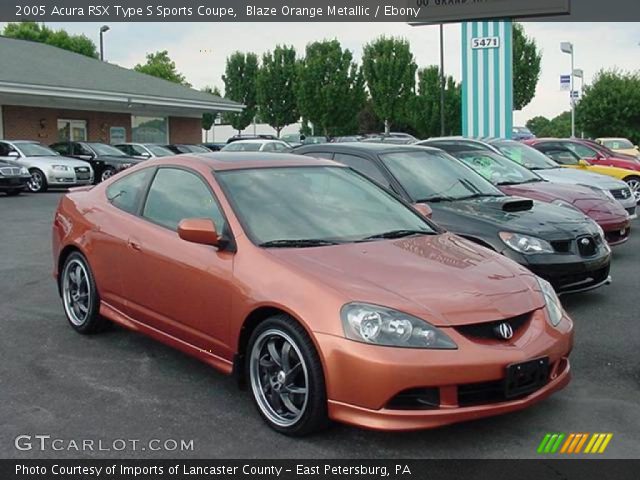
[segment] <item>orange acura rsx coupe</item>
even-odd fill
[[[54,270],[66,315],[73,329],[84,334],[99,332],[109,321],[142,333],[196,357],[226,374],[235,374],[250,391],[261,416],[275,430],[292,435],[307,434],[328,425],[329,419],[374,429],[401,430],[428,428],[524,409],[566,386],[570,379],[569,355],[573,344],[573,323],[563,310],[550,284],[508,259],[443,230],[429,220],[427,206],[410,206],[353,170],[330,161],[290,155],[242,152],[182,156],[144,162],[94,187],[82,187],[62,196],[53,225]]]

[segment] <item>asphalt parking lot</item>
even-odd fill
[[[538,444],[546,432],[610,432],[614,434],[604,458],[640,458],[640,330],[638,309],[640,289],[640,221],[635,220],[636,231],[628,243],[614,249],[613,284],[598,291],[562,298],[576,325],[576,343],[572,358],[574,379],[567,389],[527,411],[435,430],[409,433],[379,433],[338,425],[319,435],[302,439],[291,439],[272,432],[260,419],[247,393],[237,390],[235,382],[191,358],[144,337],[119,328],[91,337],[77,335],[67,324],[51,274],[50,227],[59,192],[10,198],[0,195],[0,243],[2,247],[0,273],[0,457],[7,458],[483,458],[535,458]],[[60,451],[16,450],[14,440],[18,435],[44,435],[68,440],[101,439],[109,446],[116,439],[158,439],[193,440],[193,451],[153,452],[148,450],[98,451],[79,453],[72,449]]]

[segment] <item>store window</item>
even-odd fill
[[[139,143],[157,143],[164,144],[168,143],[168,122],[166,117],[154,117],[132,116],[132,142]]]
[[[58,141],[87,141],[87,122],[83,120],[72,120],[60,119],[57,121],[58,135]]]

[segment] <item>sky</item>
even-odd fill
[[[364,45],[381,35],[401,37],[408,39],[419,68],[439,64],[439,35],[437,26],[415,27],[400,23],[143,23],[110,23],[111,30],[105,34],[105,60],[126,67],[132,67],[138,63],[144,63],[146,53],[167,49],[178,69],[196,89],[208,85],[223,88],[221,77],[224,72],[226,58],[235,51],[252,51],[260,55],[280,44],[293,45],[301,55],[308,43],[325,39],[338,39],[344,48],[350,49],[358,61]],[[640,23],[604,23],[528,22],[524,24],[526,34],[534,39],[542,52],[542,70],[535,97],[526,108],[514,114],[514,125],[524,125],[528,119],[538,115],[552,117],[569,109],[569,94],[560,90],[560,75],[570,73],[570,57],[560,52],[560,42],[567,41],[574,43],[576,67],[585,71],[585,83],[589,84],[600,69],[618,68],[624,70],[640,70]],[[445,72],[459,80],[461,75],[461,41],[460,24],[445,25]],[[63,28],[72,33],[83,33],[98,44],[100,23],[55,23],[51,22],[46,25],[54,29]]]

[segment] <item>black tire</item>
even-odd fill
[[[22,189],[18,189],[14,190],[8,190],[6,193],[7,196],[17,196],[21,194],[22,193]]]
[[[115,168],[108,166],[104,168],[104,169],[101,173],[99,182],[101,182],[105,181],[115,174],[116,172]]]
[[[98,294],[93,274],[87,261],[82,253],[74,251],[66,259],[59,275],[59,287],[66,317],[73,329],[82,334],[93,334],[104,330],[109,321],[99,315],[100,300]],[[81,307],[75,308],[71,304],[76,296],[76,303],[82,303],[78,300],[85,293],[89,294],[83,311]],[[79,267],[87,281],[84,289],[80,287],[82,275],[78,278]],[[72,279],[74,274],[78,280],[76,284]],[[78,286],[75,293],[74,286]]]
[[[249,340],[246,358],[245,371],[254,403],[263,420],[272,428],[280,433],[291,436],[303,436],[322,430],[329,425],[326,389],[322,365],[314,345],[304,329],[296,321],[286,314],[280,314],[269,318],[259,324],[253,332]],[[286,424],[279,422],[283,417],[274,409],[266,405],[270,403],[266,396],[272,397],[274,388],[273,383],[280,374],[270,377],[268,372],[264,376],[259,373],[259,369],[269,369],[265,366],[268,362],[277,370],[285,370],[274,362],[270,362],[260,354],[262,346],[267,349],[271,339],[283,340],[283,343],[291,343],[287,358],[300,360],[301,368],[296,365],[288,371],[292,372],[298,368],[297,372],[291,380],[282,379],[282,384],[275,395],[286,395],[291,405],[295,402],[303,403],[295,420],[288,419],[294,423]],[[306,400],[302,401],[299,393],[292,391],[301,389],[300,383],[306,384]],[[269,394],[263,388],[268,383],[272,386]],[[279,402],[283,411],[287,408],[280,400]],[[285,363],[281,352],[280,361]],[[284,336],[291,341],[284,341]],[[299,377],[304,376],[304,383]],[[296,377],[298,384],[293,384]]]
[[[29,170],[32,177],[29,181],[27,185],[28,190],[33,193],[45,193],[48,189],[48,185],[46,177],[42,171],[36,168],[33,168]]]

